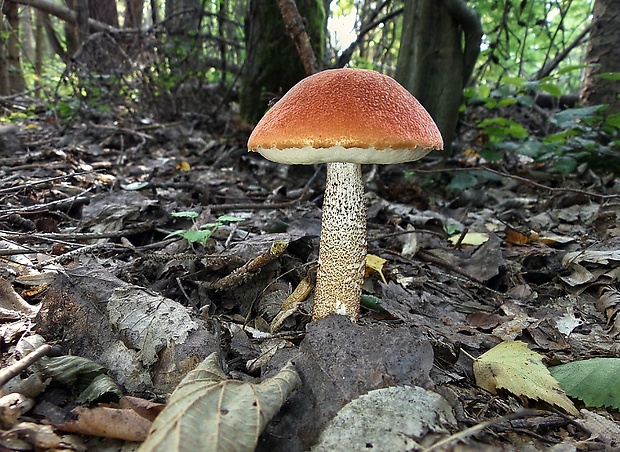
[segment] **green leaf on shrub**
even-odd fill
[[[620,80],[620,72],[609,72],[607,73],[599,74],[599,77],[606,80],[616,81]]]
[[[551,119],[554,123],[560,127],[568,127],[572,125],[577,122],[592,118],[604,105],[589,106],[591,107],[574,108],[561,111],[555,114]]]

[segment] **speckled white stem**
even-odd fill
[[[361,165],[353,163],[328,163],[326,186],[323,204],[321,236],[319,254],[319,267],[314,295],[313,320],[325,317],[332,313],[345,315],[356,322],[358,316],[365,268],[366,248],[366,210]]]

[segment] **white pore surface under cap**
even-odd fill
[[[387,148],[383,149],[354,147],[348,148],[341,146],[333,146],[329,148],[314,148],[310,146],[306,146],[301,148],[287,148],[283,149],[271,148],[258,148],[255,150],[267,159],[275,162],[287,164],[310,164],[339,162],[346,163],[373,164],[390,164],[401,163],[419,160],[430,152],[433,149],[418,147],[411,149],[397,149]]]

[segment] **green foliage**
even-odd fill
[[[165,238],[180,236],[187,240],[191,244],[197,243],[205,247],[207,241],[218,228],[224,224],[244,221],[244,219],[228,215],[223,215],[218,217],[215,222],[197,226],[196,219],[199,215],[199,213],[192,211],[184,211],[170,214],[176,218],[183,218],[190,219],[193,225],[191,229],[185,230],[178,230],[168,234]]]
[[[549,132],[546,136],[537,136],[529,128],[528,120],[534,110],[535,96],[539,92],[545,92],[558,99],[562,93],[559,78],[546,77],[538,81],[528,81],[521,77],[506,77],[500,87],[493,89],[487,85],[471,87],[464,91],[468,106],[481,105],[490,110],[492,117],[479,120],[477,126],[485,141],[480,153],[483,158],[493,161],[498,160],[505,151],[529,157],[536,162],[545,164],[555,171],[565,175],[573,173],[581,162],[586,162],[595,167],[617,170],[620,166],[617,150],[620,139],[620,114],[605,115],[606,106],[602,105],[570,108],[553,113],[546,121]],[[452,189],[463,189],[474,185],[478,181],[461,174],[456,177],[450,185]],[[583,66],[573,66],[564,69],[563,74],[577,70]],[[533,121],[544,123],[545,117],[539,117]]]
[[[559,53],[568,47],[579,35],[588,24],[593,4],[593,0],[578,0],[567,2],[560,2],[555,0],[514,2],[510,0],[489,1],[483,0],[473,0],[468,3],[481,15],[484,37],[475,77],[478,83],[498,84],[506,77],[524,77],[528,79],[535,79],[537,73]],[[580,66],[586,46],[579,46],[568,54],[562,61],[556,74],[561,76],[561,85],[565,92],[580,88],[580,72],[568,70],[562,73],[562,69]]]

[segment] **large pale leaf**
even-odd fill
[[[542,362],[542,357],[529,349],[526,343],[519,341],[507,341],[498,345],[482,355],[473,363],[473,367],[477,385],[495,394],[498,389],[504,389],[518,396],[523,396],[533,400],[540,400],[561,408],[572,415],[579,415],[578,411]]]
[[[441,433],[448,433],[447,427],[456,427],[456,421],[449,403],[440,394],[418,387],[391,387],[371,391],[357,398],[343,407],[322,433],[317,445],[313,448],[313,452],[355,451],[360,450],[387,451],[414,450],[419,445],[415,442],[430,432]]]
[[[594,358],[589,360],[578,361],[556,366],[550,368],[551,373],[558,381],[563,389],[572,397],[582,400],[589,407],[612,407],[620,410],[620,358]]]
[[[197,329],[198,325],[192,319],[187,308],[172,300],[158,295],[138,286],[124,286],[116,289],[106,305],[109,313],[110,324],[117,328],[127,347],[139,351],[139,358],[144,365],[149,366],[157,362],[159,358],[158,354],[164,347],[185,342],[190,332]]]
[[[253,451],[259,436],[267,423],[278,411],[290,393],[302,384],[293,364],[289,363],[276,375],[258,384],[246,383],[228,379],[218,367],[216,353],[209,356],[195,369],[186,376],[172,394],[166,407],[156,419],[147,439],[140,447],[140,451],[160,451],[164,452],[183,451]]]

